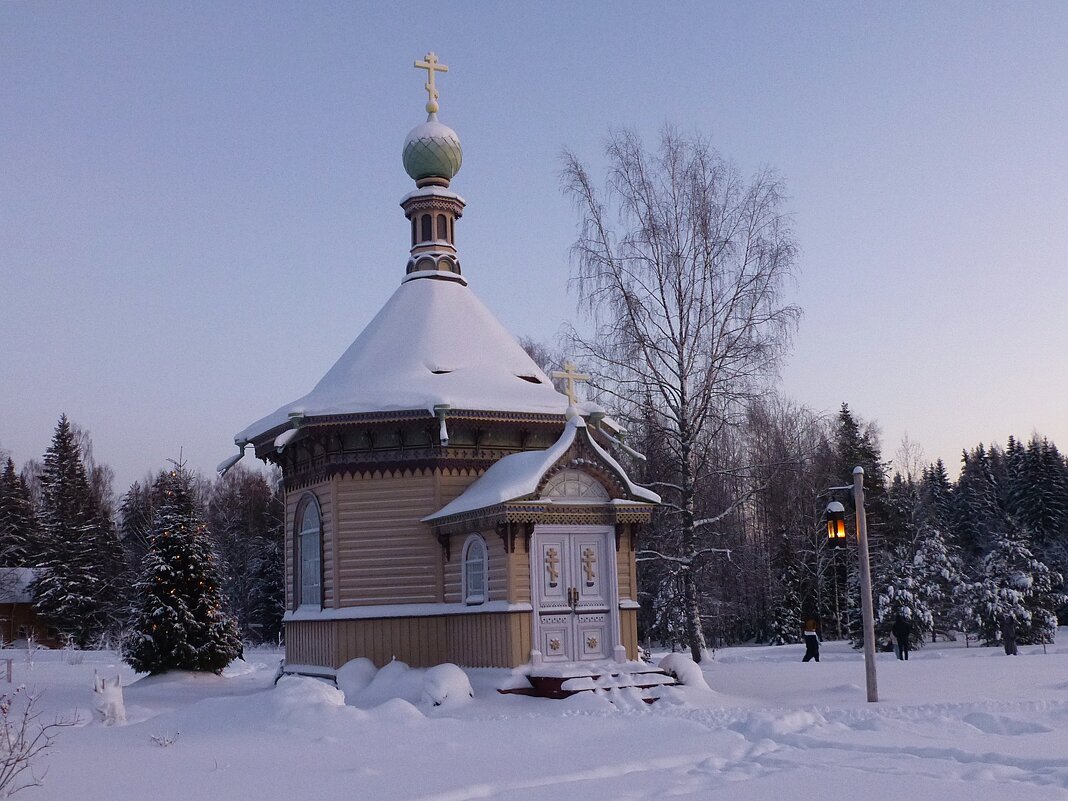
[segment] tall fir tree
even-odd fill
[[[961,561],[954,548],[947,540],[944,530],[936,519],[927,519],[921,523],[913,562],[919,597],[932,616],[930,632],[934,641],[938,632],[948,632],[959,628],[963,618],[961,599],[966,587]]]
[[[29,491],[25,481],[16,471],[13,461],[9,456],[0,475],[0,566],[34,566],[38,553],[37,521]]]
[[[990,465],[989,453],[981,442],[974,450],[962,454],[962,467],[953,496],[952,528],[956,544],[960,547],[966,570],[972,576],[978,576],[982,570],[982,558],[991,548],[996,532],[1004,530],[1006,523],[1006,515],[999,498],[1000,492]]]
[[[981,639],[989,645],[999,641],[1002,620],[1007,616],[1014,618],[1017,628],[1017,640],[1022,643],[1053,643],[1058,620],[1054,609],[1066,601],[1059,591],[1063,579],[1033,554],[1026,530],[1009,517],[994,537],[993,545],[983,560],[982,577],[970,587],[973,621]]]
[[[236,620],[244,638],[257,642],[274,640],[279,633],[281,616],[284,610],[282,525],[284,512],[279,508],[280,500],[270,487],[262,474],[238,467],[217,480],[211,490],[207,506],[207,521],[219,559],[219,570],[224,579],[226,609]]]
[[[953,486],[948,477],[948,473],[942,460],[938,459],[922,472],[920,486],[920,499],[925,519],[944,533],[948,531],[953,516]]]
[[[58,631],[71,637],[79,646],[86,647],[108,629],[117,625],[120,611],[122,558],[120,547],[109,520],[102,515],[89,485],[84,465],[68,419],[63,414],[57,425],[51,445],[45,455],[41,477],[40,572],[33,588],[36,608]]]
[[[852,483],[854,469],[859,466],[864,470],[863,482],[869,547],[873,564],[878,565],[880,554],[886,551],[898,538],[891,528],[895,517],[887,496],[887,462],[883,461],[876,429],[871,425],[863,425],[844,402],[837,417],[834,437],[836,464],[835,473],[837,480]],[[850,638],[855,647],[861,647],[863,638],[860,608],[859,572],[855,557],[838,560],[840,567],[832,573],[836,584],[822,594],[825,599],[836,598],[839,604],[839,618],[835,626]],[[849,492],[841,498],[847,509],[847,517],[853,519],[856,513],[853,494]]]
[[[135,587],[136,611],[132,631],[123,646],[123,659],[137,671],[157,674],[172,670],[219,672],[242,652],[237,623],[224,610],[217,566],[210,535],[200,518],[189,475],[182,464],[175,464],[175,469],[160,478],[162,501],[156,512],[143,572]]]
[[[261,641],[277,641],[283,630],[282,621],[285,610],[284,587],[284,520],[285,510],[284,497],[277,482],[271,482],[272,490],[263,514],[264,526],[254,545],[252,568],[254,579],[250,592],[249,609],[249,626],[252,638]]]
[[[154,477],[146,477],[143,482],[135,481],[123,496],[119,506],[121,542],[127,563],[136,575],[148,550],[155,509],[161,501],[157,488],[162,485],[160,479],[166,472],[162,471]]]
[[[802,613],[804,602],[804,574],[802,562],[794,549],[787,533],[784,529],[773,564],[777,579],[770,607],[770,619],[768,623],[770,644],[777,645],[796,643],[800,641],[804,621]],[[809,602],[810,607],[815,605]]]
[[[933,617],[924,595],[923,588],[910,547],[904,545],[891,550],[880,561],[873,577],[876,596],[873,600],[877,640],[888,640],[895,621],[899,617],[911,623],[910,643],[914,646],[922,645],[924,636],[933,629]]]

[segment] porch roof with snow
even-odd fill
[[[609,472],[622,488],[627,497],[613,499],[602,505],[612,507],[618,510],[630,507],[648,511],[661,500],[658,494],[633,482],[621,465],[591,437],[586,422],[575,409],[571,409],[564,431],[558,440],[545,450],[523,452],[506,456],[495,463],[458,497],[433,514],[423,518],[423,522],[438,525],[469,518],[483,511],[497,509],[506,504],[547,506],[555,502],[551,499],[534,497],[542,481],[552,468],[563,462],[577,444],[590,452],[591,460],[581,460],[587,465],[598,463],[598,467]],[[570,498],[566,503],[573,506],[577,503]]]
[[[569,399],[555,389],[551,381],[458,275],[415,273],[407,275],[390,299],[310,393],[250,425],[234,438],[239,442],[252,441],[287,424],[292,416],[313,417],[423,409],[433,415],[436,407],[444,405],[454,409],[500,412],[555,414],[564,416]]]

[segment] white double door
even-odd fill
[[[535,610],[534,619],[534,643],[546,662],[586,661],[610,658],[618,638],[618,615],[615,602],[617,577],[615,567],[614,536],[611,528],[602,526],[539,525],[534,528],[531,570]]]

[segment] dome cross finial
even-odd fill
[[[429,114],[436,114],[439,109],[439,105],[437,101],[439,94],[435,84],[435,72],[441,72],[443,73],[448,71],[448,66],[438,63],[438,58],[435,53],[431,51],[425,56],[425,60],[415,62],[413,67],[426,70],[428,74],[428,80],[424,87],[428,93],[428,101],[426,105],[426,109]]]
[[[571,407],[578,403],[576,389],[576,383],[579,382],[587,383],[591,381],[591,375],[579,373],[575,364],[568,359],[564,364],[564,371],[553,371],[550,376],[555,379],[562,379],[565,383],[565,393],[569,399]]]

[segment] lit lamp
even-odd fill
[[[833,548],[841,548],[845,547],[846,540],[845,511],[843,504],[837,501],[833,501],[826,507],[827,519],[827,532],[829,545]]]

